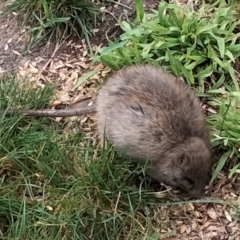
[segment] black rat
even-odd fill
[[[201,196],[204,192],[204,188],[207,182],[212,163],[211,159],[210,144],[208,133],[204,116],[200,107],[200,103],[198,99],[186,84],[161,68],[148,65],[139,65],[125,68],[109,78],[107,82],[100,90],[97,96],[96,101],[92,106],[80,107],[75,106],[62,110],[41,110],[28,110],[23,114],[34,116],[63,116],[63,117],[86,114],[97,112],[97,125],[99,136],[103,144],[103,135],[110,141],[118,152],[130,158],[134,161],[142,163],[149,162],[147,173],[153,178],[159,181],[174,187],[178,187],[186,192],[189,196]]]

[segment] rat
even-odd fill
[[[97,128],[103,142],[103,135],[114,145],[116,150],[135,161],[142,163],[149,162],[147,173],[153,178],[168,185],[182,189],[190,196],[200,196],[204,193],[204,189],[207,182],[212,163],[211,159],[210,142],[205,119],[198,99],[186,83],[160,68],[147,65],[129,67],[112,76],[99,92],[96,102],[97,106]]]
[[[139,163],[148,163],[146,172],[149,176],[158,181],[182,190],[189,196],[198,197],[204,195],[204,189],[207,183],[212,164],[209,135],[204,116],[200,106],[200,101],[186,83],[159,67],[155,67],[150,65],[135,65],[127,67],[112,75],[104,86],[100,89],[95,101],[91,106],[75,106],[60,110],[28,110],[22,113],[31,116],[61,116],[65,117],[92,113],[96,112],[97,116],[97,127],[100,140],[103,146],[105,138],[109,140],[118,153]],[[7,115],[13,112],[6,111]]]

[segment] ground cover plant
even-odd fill
[[[190,239],[215,239],[213,233],[220,233],[219,238],[226,239],[239,239],[238,225],[235,229],[234,222],[239,222],[239,203],[234,197],[240,191],[216,187],[216,192],[221,191],[224,195],[223,199],[181,200],[167,196],[168,191],[158,192],[150,183],[144,173],[144,166],[133,165],[130,161],[120,159],[110,146],[105,150],[98,149],[85,134],[77,122],[72,125],[72,132],[65,132],[65,123],[46,118],[25,118],[21,114],[8,117],[2,114],[0,118],[0,239],[104,239],[144,239],[159,240],[182,239],[190,234]],[[234,74],[234,62],[239,56],[238,24],[239,19],[232,10],[234,1],[227,4],[223,1],[216,1],[213,6],[204,5],[199,14],[194,14],[197,10],[190,4],[190,12],[183,11],[179,6],[162,2],[158,10],[149,15],[143,14],[141,1],[137,1],[137,23],[123,22],[124,33],[120,42],[110,42],[110,46],[103,49],[95,59],[115,69],[135,63],[146,62],[153,64],[164,64],[169,70],[182,77],[204,98],[208,106],[214,114],[210,114],[207,119],[211,132],[211,140],[217,161],[211,183],[218,185],[218,175],[224,166],[229,177],[239,176],[239,149],[240,145],[239,128],[240,99],[238,76]],[[46,84],[44,88],[33,88],[28,81],[22,83],[6,77],[0,84],[0,109],[38,108],[47,107],[57,86]],[[193,26],[199,23],[206,24],[205,28],[200,24],[205,31],[198,34],[195,45],[191,44]],[[86,82],[91,73],[80,79],[77,85]],[[164,28],[157,28],[160,18],[165,24]],[[167,18],[164,14],[161,7],[167,8]],[[207,21],[203,16],[204,12],[208,15]],[[154,40],[161,38],[158,45]],[[211,46],[206,47],[204,40]],[[218,48],[224,46],[224,51]],[[219,225],[214,226],[219,219]],[[163,30],[164,36],[159,35]],[[171,24],[176,27],[170,29]]]
[[[4,0],[7,4],[7,6],[3,12],[2,17],[6,16],[9,13],[16,12],[19,18],[21,18],[23,26],[31,27],[29,29],[31,34],[31,38],[27,46],[27,50],[32,48],[37,44],[45,40],[54,41],[64,40],[69,34],[74,34],[79,37],[80,40],[83,36],[85,38],[91,50],[90,39],[93,33],[93,29],[99,14],[99,8],[93,1],[89,0],[83,0],[79,1],[71,0],[60,0],[56,1],[44,0],[15,0],[11,2]]]
[[[239,168],[240,166],[239,162],[240,154],[239,148],[240,150],[240,120],[239,116],[240,112],[240,92],[231,92],[219,90],[219,92],[223,93],[219,96],[212,99],[209,104],[217,109],[217,113],[209,116],[207,120],[208,120],[209,126],[212,131],[212,145],[217,149],[216,154],[218,153],[218,164],[213,174],[211,182],[217,177],[217,175],[223,167],[227,160],[232,162],[231,167],[229,172],[229,176],[231,176],[235,173],[240,174]]]
[[[175,75],[184,77],[188,83],[192,85],[197,84],[201,92],[205,92],[206,79],[210,77],[210,82],[207,88],[214,89],[227,84],[226,73],[230,78],[236,90],[240,90],[231,64],[240,55],[239,32],[239,13],[235,12],[236,4],[226,4],[224,0],[220,0],[211,5],[207,4],[203,4],[199,9],[195,9],[191,1],[189,1],[189,7],[182,7],[175,4],[170,4],[164,1],[160,3],[158,9],[149,14],[141,15],[140,22],[132,23],[125,21],[121,22],[120,25],[124,32],[120,37],[120,41],[113,42],[109,42],[109,47],[101,48],[99,56],[92,58],[96,61],[99,60],[106,65],[113,69],[119,69],[127,65],[142,63],[147,63],[166,66],[168,70],[174,73]]]

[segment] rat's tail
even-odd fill
[[[12,110],[0,111],[0,114],[3,115],[10,116],[16,114],[21,114],[25,116],[44,117],[65,117],[78,116],[87,114],[91,114],[97,111],[95,105],[93,105],[91,106],[79,108],[70,108],[58,110],[47,109],[43,109],[23,110]]]

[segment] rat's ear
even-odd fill
[[[185,167],[189,166],[190,162],[190,159],[187,154],[183,153],[182,153],[177,156],[179,157],[176,157],[174,162],[175,162],[176,165],[180,168],[187,168]]]

